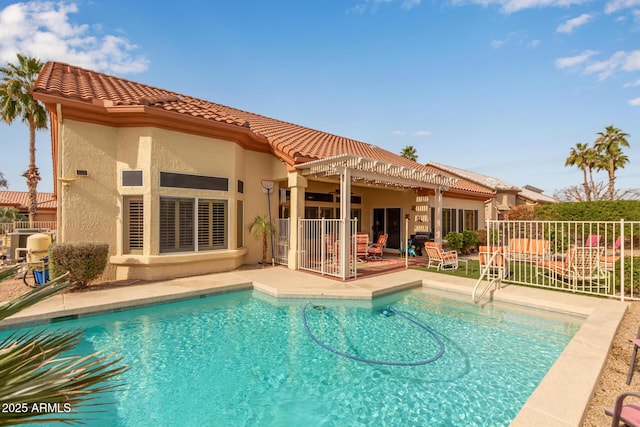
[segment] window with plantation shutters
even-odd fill
[[[228,247],[227,242],[227,229],[226,225],[227,213],[227,201],[223,200],[214,200],[198,199],[198,250],[206,250],[225,249]]]
[[[159,233],[160,253],[188,251],[194,251],[194,199],[168,198],[162,197],[160,200],[160,216]]]
[[[144,228],[144,209],[142,197],[126,197],[124,200],[125,221],[124,234],[124,252],[131,254],[143,254]]]

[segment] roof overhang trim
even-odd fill
[[[323,159],[299,164],[295,166],[304,175],[321,175],[327,177],[340,175],[345,169],[349,169],[352,180],[379,185],[390,185],[408,188],[438,188],[446,190],[458,180],[439,174],[435,174],[424,170],[362,157],[351,154],[342,154]]]

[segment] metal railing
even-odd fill
[[[27,221],[19,221],[17,222],[12,222],[0,223],[0,235],[5,235],[13,232],[17,229],[43,229],[51,231],[57,229],[57,221],[36,221],[32,224]]]
[[[299,269],[306,270],[322,274],[343,278],[343,279],[356,277],[357,273],[356,264],[356,240],[351,237],[356,235],[357,229],[357,219],[346,221],[349,251],[348,262],[344,266],[340,252],[340,241],[341,229],[346,223],[340,219],[299,219],[298,246],[298,261]]]
[[[489,220],[487,224],[487,245],[500,249],[508,264],[508,273],[503,282],[557,289],[579,293],[627,299],[640,299],[640,222],[636,221],[514,221]]]
[[[289,218],[276,220],[276,231],[275,236],[276,240],[275,255],[275,262],[279,264],[288,265],[288,256],[290,241],[290,231],[289,227],[290,225]]]

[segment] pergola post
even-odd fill
[[[434,233],[434,241],[441,245],[443,237],[442,234],[442,217],[443,193],[443,189],[441,186],[435,189],[435,204]]]
[[[349,270],[349,264],[351,252],[351,230],[349,226],[351,199],[351,176],[349,168],[343,168],[340,172],[340,229],[340,273],[343,280],[347,278]]]
[[[288,269],[298,270],[298,252],[299,218],[304,218],[305,196],[305,189],[308,185],[308,180],[297,172],[288,172],[288,184],[290,191],[290,199],[289,240],[288,263]]]

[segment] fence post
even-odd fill
[[[624,218],[621,218],[620,223],[620,234],[621,238],[620,251],[620,261],[621,259],[620,268],[620,289],[621,301],[624,302],[625,294],[625,274],[624,276],[625,266],[624,249],[625,245],[624,226]],[[631,292],[633,292],[633,283],[631,287]],[[612,259],[615,260],[615,252]]]

